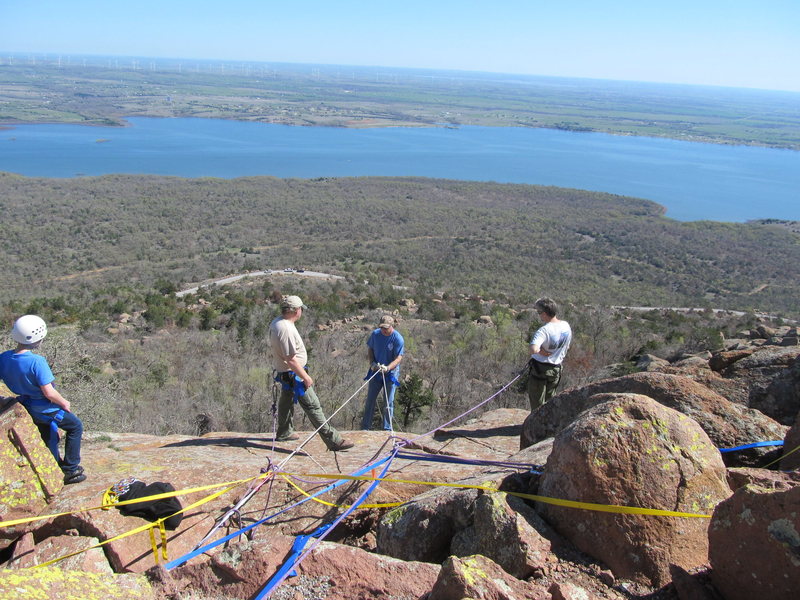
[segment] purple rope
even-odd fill
[[[513,379],[494,394],[480,403],[442,425],[441,425],[426,433],[417,436],[409,440],[402,440],[399,445],[407,445],[415,442],[420,439],[431,435],[442,429],[443,429],[467,415],[473,412],[498,396],[503,392],[521,377],[521,374],[517,374]]]

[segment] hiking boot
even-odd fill
[[[85,481],[87,477],[83,469],[79,467],[80,468],[69,473],[65,474],[63,482],[66,485],[78,483]]]
[[[295,441],[300,440],[300,436],[296,434],[292,434],[286,437],[276,438],[275,441],[278,442]]]
[[[342,440],[342,442],[328,447],[328,450],[336,452],[339,451],[344,451],[354,447],[354,443],[346,440]]]

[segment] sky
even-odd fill
[[[138,0],[132,3],[115,0],[0,0],[0,53],[98,55],[403,67],[713,85],[800,91],[800,0],[497,0],[493,1],[447,0],[297,0]]]

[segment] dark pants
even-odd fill
[[[71,412],[64,411],[63,417],[58,424],[59,428],[65,431],[65,453],[63,459],[56,455],[55,457],[64,473],[70,473],[74,471],[79,467],[81,459],[80,453],[81,441],[83,430],[83,425],[80,419]],[[37,426],[44,441],[49,440],[51,434],[50,423],[52,419],[34,412],[29,411],[32,417],[34,422]]]
[[[560,381],[562,368],[561,365],[554,365],[537,361],[532,358],[529,374],[527,388],[531,409],[533,411],[544,405],[553,396]]]

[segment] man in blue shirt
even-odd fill
[[[79,483],[87,478],[80,464],[80,446],[83,429],[82,421],[70,411],[71,405],[53,386],[54,376],[45,358],[31,351],[37,349],[47,334],[46,323],[37,315],[25,315],[16,320],[11,333],[12,337],[17,343],[17,348],[0,354],[0,378],[11,391],[18,396],[19,402],[26,408],[64,473],[64,484]],[[58,427],[66,431],[65,454],[61,459],[58,451]]]
[[[383,418],[382,428],[390,432],[392,428],[393,407],[395,391],[399,383],[400,370],[399,366],[404,354],[404,340],[401,334],[394,329],[395,321],[391,315],[384,315],[380,320],[379,327],[373,331],[367,342],[370,364],[370,374],[371,378],[368,385],[368,392],[361,427],[364,431],[371,429],[376,402],[379,394],[383,391],[382,398],[380,405]],[[375,370],[380,373],[374,375]]]

